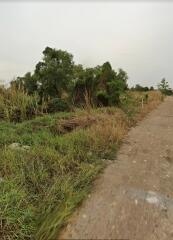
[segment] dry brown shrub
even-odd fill
[[[148,102],[142,106],[142,103],[139,110],[139,113],[131,119],[129,120],[122,110],[117,108],[106,108],[102,110],[102,114],[99,114],[99,116],[97,116],[96,122],[90,127],[89,132],[90,130],[90,135],[92,138],[93,144],[96,144],[96,140],[98,143],[98,138],[101,145],[102,144],[103,147],[104,145],[112,143],[116,143],[117,144],[121,142],[124,137],[127,133],[129,127],[133,126],[136,122],[141,120],[150,112],[158,106],[163,99],[163,98],[162,94],[158,91],[150,91],[148,95]]]
[[[102,146],[106,146],[108,144],[115,143],[115,144],[120,142],[123,138],[126,133],[127,133],[128,125],[127,120],[125,115],[122,111],[118,111],[113,114],[105,113],[100,114],[98,118],[97,119],[96,123],[91,126],[89,130],[90,134],[91,139],[92,137],[93,144],[95,144],[94,142],[99,140],[99,141]]]
[[[126,134],[129,128],[129,127],[133,126],[136,122],[144,118],[147,114],[158,106],[162,99],[162,94],[157,91],[152,91],[147,94],[149,95],[147,103],[142,105],[139,101],[139,113],[132,118],[130,120],[123,111],[119,108],[111,107],[102,108],[98,110],[90,109],[90,111],[86,110],[79,114],[69,119],[62,119],[56,122],[51,128],[52,132],[56,134],[64,134],[73,131],[73,130],[84,129],[88,128],[89,134],[94,144],[99,141],[101,145],[112,143],[119,143],[123,138]],[[135,93],[137,98],[137,96],[140,93]]]
[[[148,93],[149,98],[147,103],[142,107],[141,108],[139,112],[135,118],[134,117],[135,122],[142,120],[147,114],[156,108],[157,108],[157,106],[162,102],[164,98],[163,94],[159,91],[152,91]]]
[[[96,118],[91,115],[85,115],[83,116],[78,116],[68,119],[64,119],[60,120],[51,128],[52,132],[59,134],[64,134],[72,131],[76,129],[83,129],[90,126],[95,122],[96,122]]]

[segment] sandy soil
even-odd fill
[[[118,239],[141,240],[169,240],[173,239],[173,97],[168,97],[157,109],[152,112],[142,121],[136,127],[131,129],[120,150],[115,161],[108,166],[95,183],[92,193],[88,197],[83,203],[81,207],[73,214],[67,226],[60,234],[59,239]]]

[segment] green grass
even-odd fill
[[[83,110],[78,110],[77,112],[59,113],[52,115],[47,115],[17,124],[6,122],[0,122],[0,189],[1,193],[0,198],[0,239],[21,240],[27,239],[48,240],[56,238],[58,230],[64,225],[68,217],[86,196],[90,190],[94,179],[103,168],[105,164],[105,159],[115,159],[116,151],[124,133],[123,123],[127,124],[129,120],[133,118],[135,114],[140,112],[140,103],[134,104],[134,98],[129,98],[122,101],[122,108],[125,113],[121,118],[121,114],[117,115],[117,108],[102,108],[93,110],[89,113]],[[73,117],[79,118],[85,114],[91,114],[99,119],[96,126],[85,129],[77,129],[65,134],[58,134],[51,129],[55,129],[62,119],[70,119]],[[15,149],[8,148],[10,144],[15,142],[30,146],[29,152]],[[116,125],[121,127],[116,130]],[[118,113],[123,112],[118,109]]]
[[[56,135],[51,132],[51,127],[58,118],[70,117],[72,114],[64,114],[48,116],[17,124],[9,123],[4,122],[0,124],[0,168],[1,172],[0,187],[1,191],[0,200],[0,218],[2,226],[0,233],[0,239],[33,239],[33,235],[37,239],[51,239],[64,222],[66,218],[76,206],[84,197],[90,189],[91,183],[103,166],[103,161],[100,160],[102,153],[101,149],[95,152],[88,132],[82,129],[62,136]],[[24,145],[28,145],[32,148],[28,151],[15,150],[9,149],[9,145],[14,142],[18,142]]]

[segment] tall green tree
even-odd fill
[[[75,104],[79,105],[84,104],[85,100],[85,95],[84,97],[85,89],[85,83],[84,74],[85,70],[84,70],[82,65],[80,64],[78,65],[74,65],[73,72],[73,78],[71,90],[71,98],[74,103]]]
[[[107,82],[107,86],[108,102],[109,105],[119,105],[120,103],[120,97],[123,92],[128,88],[127,84],[128,76],[126,72],[122,69],[119,69],[118,72],[116,72],[112,70],[112,78]]]
[[[158,85],[158,88],[163,94],[168,95],[172,95],[173,94],[172,90],[169,86],[169,84],[166,80],[164,77]]]
[[[120,97],[121,93],[127,89],[127,81],[128,77],[126,72],[122,69],[119,69],[116,73],[109,62],[105,62],[103,65],[92,68],[88,68],[84,69],[82,65],[75,65],[73,61],[73,56],[66,51],[58,50],[48,47],[47,46],[43,52],[43,60],[37,63],[33,74],[27,72],[24,77],[19,77],[11,83],[19,89],[23,89],[30,94],[37,92],[40,96],[40,102],[46,100],[51,101],[53,105],[52,109],[58,109],[60,105],[64,104],[64,100],[79,105],[87,103],[100,106],[116,105],[120,103]]]
[[[68,91],[68,87],[70,86],[72,80],[73,66],[74,65],[73,60],[73,56],[69,53],[66,51],[59,50],[53,49],[47,46],[43,52],[44,58],[43,56],[43,61],[39,62],[36,66],[34,74],[39,86],[39,92],[41,96],[42,97],[46,98],[51,97],[56,97],[61,98],[63,93],[64,92]]]
[[[84,104],[86,101],[87,100],[91,105],[94,104],[95,100],[97,84],[98,82],[97,78],[96,69],[94,68],[89,68],[85,69],[81,68],[83,69],[78,69],[78,76],[77,76],[75,84],[74,89],[75,102],[79,104]]]
[[[33,93],[37,92],[38,88],[38,85],[34,75],[30,75],[32,74],[30,72],[26,73],[23,77],[18,77],[14,80],[11,82],[11,86],[15,87],[15,88],[23,90],[29,94],[33,94]]]

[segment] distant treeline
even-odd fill
[[[154,90],[154,87],[153,86],[149,87],[145,86],[147,87],[144,87],[138,84],[136,84],[135,87],[131,87],[130,91],[131,90],[134,91],[139,91],[143,92],[152,91]]]

